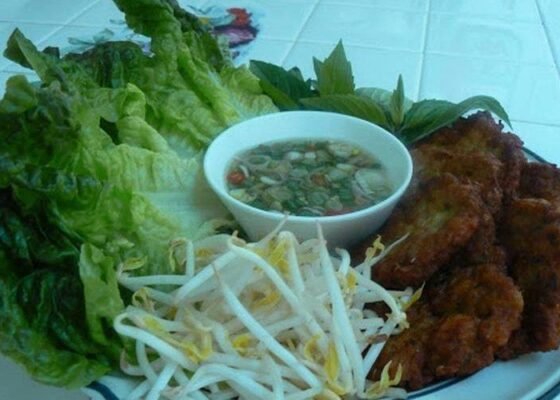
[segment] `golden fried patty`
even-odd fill
[[[500,175],[503,165],[493,154],[481,152],[465,153],[459,153],[451,151],[440,146],[428,145],[421,145],[411,151],[414,165],[414,179],[413,186],[432,177],[447,173],[452,174],[464,183],[468,183],[479,185],[480,189],[481,197],[491,213],[495,215],[500,211],[502,203],[502,190],[500,184]]]
[[[510,257],[510,274],[522,292],[525,303],[521,327],[514,334],[509,343],[497,352],[501,359],[510,359],[529,352],[554,350],[560,346],[560,214],[556,206],[546,199],[516,199],[506,208],[500,228],[499,236],[505,246]]]
[[[521,173],[520,183],[518,192],[520,198],[540,198],[550,201],[560,212],[560,170],[554,164],[536,163],[524,163]]]
[[[507,343],[513,331],[519,327],[523,303],[522,296],[510,277],[506,275],[504,266],[490,264],[481,264],[466,267],[454,266],[444,271],[440,271],[427,285],[423,296],[408,312],[410,327],[399,335],[390,337],[371,372],[372,378],[377,378],[384,365],[392,359],[393,374],[400,363],[403,368],[403,376],[399,386],[414,390],[438,380],[467,375],[472,373],[494,362],[495,351]]]
[[[424,183],[406,197],[384,226],[380,233],[385,243],[391,243],[407,235],[406,239],[398,245],[382,260],[373,269],[373,279],[385,286],[391,288],[419,287],[460,249],[467,244],[481,224],[481,216],[485,210],[477,189],[472,185],[460,183],[458,179],[448,174],[443,174]],[[371,243],[371,239],[365,243]]]
[[[523,153],[522,141],[516,135],[502,132],[503,126],[495,121],[491,114],[484,112],[479,112],[466,118],[459,118],[452,126],[443,128],[433,134],[421,143],[442,147],[451,152],[468,154],[479,153],[490,154],[503,163],[500,173],[500,186],[505,198],[509,198],[514,195],[519,183],[521,168],[525,161],[525,157]]]

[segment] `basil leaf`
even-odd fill
[[[415,103],[405,115],[404,121],[399,133],[408,144],[412,143],[426,137],[435,131],[454,122],[454,121],[468,112],[480,109],[491,112],[511,126],[509,118],[506,112],[497,100],[489,96],[474,96],[463,101],[457,104],[442,100],[425,100]]]
[[[288,73],[293,76],[297,79],[301,81],[305,81],[305,80],[301,71],[298,67],[292,67],[291,69],[287,70]],[[308,84],[309,86],[309,82],[305,82]]]
[[[330,111],[353,116],[359,118],[372,122],[386,129],[390,130],[390,125],[387,119],[385,112],[381,106],[372,100],[367,98],[352,94],[347,94],[343,95],[330,95],[318,97],[302,99],[301,102],[306,108],[324,111]]]
[[[381,88],[365,87],[360,88],[356,89],[355,93],[360,96],[368,98],[374,101],[384,108],[389,112],[391,105],[392,92]],[[413,101],[406,97],[404,97],[403,109],[405,113],[410,109],[413,104]]]
[[[322,96],[343,94],[353,94],[355,87],[351,64],[346,57],[342,42],[339,42],[331,54],[322,62],[314,58],[314,66],[317,79],[317,88]]]
[[[251,60],[250,65],[250,69],[260,80],[260,85],[262,89],[274,102],[278,107],[284,110],[289,109],[299,109],[298,100],[305,97],[311,97],[315,95],[309,82],[304,82],[300,72],[296,68],[288,71],[276,65],[260,61]]]
[[[404,94],[404,89],[402,77],[403,76],[399,75],[397,87],[393,92],[390,101],[390,113],[393,123],[396,128],[400,127],[404,119],[404,113],[405,115],[404,106],[405,97]]]

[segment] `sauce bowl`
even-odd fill
[[[315,111],[292,111],[265,115],[244,121],[229,128],[219,135],[208,148],[204,160],[204,172],[209,185],[245,231],[251,240],[256,241],[263,237],[286,219],[283,229],[293,232],[301,241],[317,237],[317,222],[321,225],[324,236],[330,247],[344,247],[354,244],[379,228],[386,220],[410,183],[413,168],[410,154],[404,145],[394,136],[382,128],[369,122],[353,117],[335,113]],[[355,145],[374,155],[386,169],[387,177],[393,188],[391,195],[375,205],[344,214],[328,216],[311,216],[284,215],[280,213],[256,208],[237,200],[228,193],[227,178],[228,169],[235,156],[261,144],[275,141],[298,140],[304,139],[344,141]]]

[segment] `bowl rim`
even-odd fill
[[[245,211],[279,222],[285,219],[294,222],[338,222],[359,219],[382,209],[396,201],[402,196],[410,184],[413,173],[413,164],[410,152],[403,143],[387,130],[369,121],[345,114],[325,111],[298,110],[296,111],[283,111],[254,117],[240,122],[229,127],[217,136],[209,145],[204,155],[203,169],[206,180],[214,192],[220,197],[225,198]],[[238,130],[240,126],[259,120],[286,118],[305,114],[331,118],[347,119],[353,124],[360,124],[369,128],[377,130],[384,135],[390,141],[402,150],[406,163],[406,174],[404,179],[390,196],[380,202],[365,208],[341,214],[329,216],[300,216],[291,214],[268,211],[251,206],[236,199],[228,193],[225,185],[220,185],[212,178],[216,175],[210,173],[209,154],[215,151],[227,135]],[[281,139],[265,139],[261,143],[270,143]],[[259,143],[253,143],[246,148],[252,148]]]

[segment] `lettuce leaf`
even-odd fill
[[[29,213],[17,205],[8,190],[0,190],[0,350],[25,366],[28,372],[37,380],[46,384],[77,388],[110,371],[119,358],[120,347],[117,335],[109,331],[103,343],[95,339],[88,328],[83,295],[83,288],[76,265],[80,256],[80,251],[73,239],[49,223],[45,215],[40,209],[33,213]]]
[[[132,28],[151,37],[151,54],[145,54],[135,43],[117,42],[100,45],[87,52],[60,57],[57,49],[38,50],[18,29],[11,36],[5,53],[7,57],[37,72],[41,82],[31,83],[22,75],[8,79],[5,96],[0,102],[0,208],[0,350],[24,365],[34,378],[44,383],[69,387],[83,386],[118,366],[123,344],[112,328],[112,320],[127,304],[131,294],[118,287],[116,268],[131,259],[146,260],[136,274],[181,273],[167,262],[169,241],[178,237],[201,238],[231,224],[229,215],[203,179],[201,163],[204,150],[214,137],[231,125],[253,116],[277,111],[271,100],[263,94],[257,79],[247,68],[233,66],[228,55],[197,18],[180,9],[173,0],[117,1]]]

